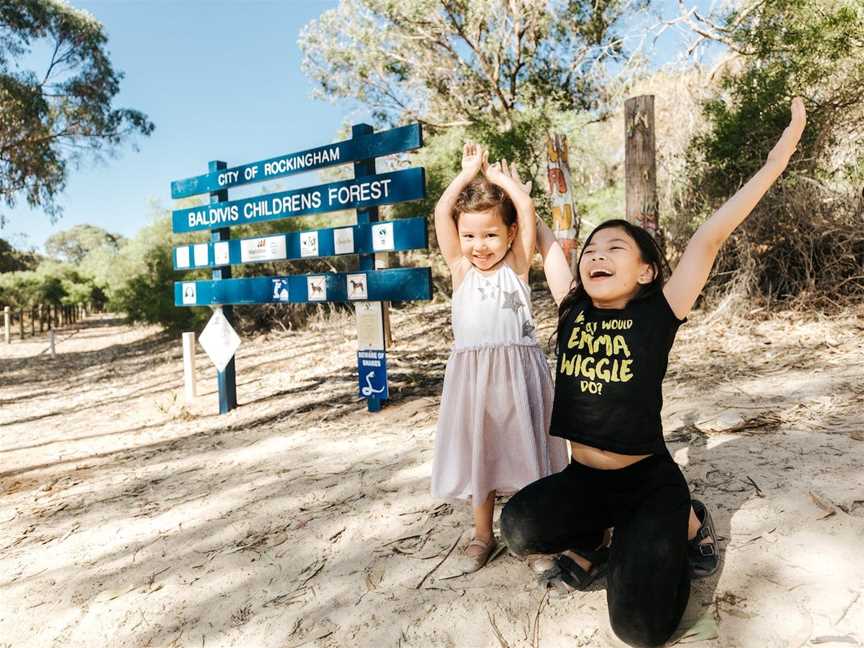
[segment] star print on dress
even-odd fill
[[[523,322],[522,331],[522,337],[530,337],[534,331],[535,327],[531,321],[527,320]]]
[[[511,309],[514,313],[518,315],[519,309],[523,308],[524,306],[523,302],[519,299],[519,291],[503,291],[504,297],[504,303],[501,309]]]
[[[485,282],[485,286],[478,286],[477,290],[480,294],[481,298],[480,301],[486,301],[487,298],[493,300],[496,298],[496,293],[500,291],[499,287],[486,280]]]

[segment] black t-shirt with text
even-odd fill
[[[668,356],[681,321],[676,317],[661,290],[650,295],[632,300],[624,309],[599,309],[588,298],[576,302],[558,332],[558,354],[553,408],[550,434],[590,446],[623,454],[665,453],[666,449],[662,434],[662,382],[667,368]]]

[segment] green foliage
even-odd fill
[[[38,264],[38,258],[35,253],[18,250],[5,240],[0,237],[0,273],[3,273],[35,269]]]
[[[342,0],[336,9],[327,11],[306,26],[298,42],[304,53],[303,69],[319,86],[319,95],[329,98],[351,98],[371,108],[379,122],[393,123],[403,120],[419,120],[436,127],[490,123],[502,130],[511,130],[516,114],[527,107],[549,110],[591,107],[603,91],[597,74],[605,62],[620,59],[622,52],[616,31],[624,14],[647,3],[618,0],[515,0],[454,0]]]
[[[45,249],[49,256],[74,264],[80,264],[88,254],[103,246],[116,251],[123,241],[123,236],[112,234],[101,228],[86,224],[81,224],[64,231],[59,232],[51,236],[46,240]]]
[[[181,275],[173,270],[172,251],[175,246],[190,242],[191,235],[175,235],[172,230],[170,212],[152,204],[151,223],[140,230],[135,237],[124,241],[116,252],[105,246],[95,249],[82,263],[82,268],[103,267],[107,259],[111,270],[101,272],[94,277],[103,289],[109,301],[108,307],[112,310],[125,313],[131,321],[161,325],[172,331],[191,330],[209,317],[209,311],[202,309],[179,308],[174,305],[174,281],[180,279]],[[182,278],[195,279],[205,278],[205,272],[201,270],[182,274]]]
[[[807,125],[797,151],[785,172],[736,233],[719,258],[717,277],[746,284],[747,292],[785,301],[806,295],[809,304],[828,303],[836,306],[838,299],[864,293],[860,278],[864,269],[864,246],[860,232],[860,181],[864,159],[864,144],[859,135],[864,112],[864,5],[858,0],[763,0],[728,15],[720,28],[729,46],[740,55],[734,65],[729,66],[719,82],[725,96],[709,102],[705,108],[709,129],[694,140],[689,155],[692,172],[690,185],[677,207],[697,224],[759,168],[789,120],[789,102],[794,95],[803,96],[808,113]]]
[[[792,96],[803,95],[808,111],[808,125],[787,175],[833,172],[830,156],[834,147],[842,143],[860,162],[862,146],[846,136],[859,130],[864,96],[864,6],[857,0],[767,0],[748,12],[732,12],[726,19],[729,45],[743,55],[743,69],[729,71],[720,82],[726,96],[709,102],[704,109],[710,124],[709,132],[695,139],[693,154],[705,162],[705,170],[697,186],[709,200],[725,198],[758,169],[789,120],[789,104]],[[859,165],[850,164],[850,171]]]
[[[124,312],[131,321],[160,324],[173,332],[180,332],[194,329],[210,313],[204,313],[199,309],[179,308],[174,305],[174,286],[175,276],[171,256],[172,247],[169,242],[152,246],[144,251],[141,270],[125,278],[113,294],[112,304]]]
[[[1,0],[0,5],[0,115],[0,201],[12,208],[21,194],[31,207],[38,207],[52,218],[59,216],[61,209],[54,199],[64,189],[69,164],[76,165],[85,155],[96,156],[111,151],[134,134],[150,135],[154,127],[144,114],[136,110],[111,107],[123,75],[113,69],[106,51],[107,40],[101,24],[90,15],[57,0]],[[43,70],[21,69],[19,62],[31,56],[34,43],[42,44],[51,55]]]

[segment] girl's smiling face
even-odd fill
[[[579,263],[580,282],[595,305],[600,308],[623,308],[639,292],[640,286],[651,283],[654,277],[654,271],[650,263],[644,261],[636,241],[621,227],[609,227],[595,231],[582,252]]]
[[[462,254],[476,267],[480,270],[490,270],[504,258],[515,236],[517,225],[506,226],[499,209],[493,208],[485,211],[475,212],[462,212],[458,218],[457,226]]]

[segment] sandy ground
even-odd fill
[[[433,501],[428,492],[436,413],[449,343],[449,306],[435,303],[394,313],[395,346],[390,357],[392,401],[381,413],[369,414],[357,397],[353,319],[335,317],[302,331],[245,339],[237,357],[239,410],[218,416],[214,372],[203,351],[199,356],[201,396],[190,405],[183,404],[180,342],[151,327],[130,327],[109,316],[95,317],[59,333],[58,358],[49,358],[45,337],[1,346],[0,359],[0,646],[248,646],[555,647],[619,645],[608,627],[604,587],[563,597],[536,584],[526,566],[505,553],[476,575],[447,579],[448,551],[468,538],[469,510]],[[679,334],[666,383],[665,423],[669,445],[695,492],[712,507],[723,551],[721,572],[694,585],[690,605],[675,642],[694,645],[755,647],[864,644],[864,412],[864,326],[861,308],[830,317],[750,312],[739,318],[695,315]],[[542,297],[535,308],[545,339],[553,325],[552,302]]]

